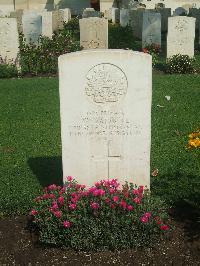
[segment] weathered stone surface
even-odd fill
[[[53,11],[51,12],[42,12],[42,35],[47,37],[52,38],[52,36],[53,32],[57,30],[58,28],[58,18],[57,11]]]
[[[18,66],[19,52],[19,36],[17,26],[17,20],[14,18],[0,18],[0,57],[5,61],[8,63],[16,63]]]
[[[152,80],[152,71],[151,56],[143,53],[121,50],[91,50],[67,54],[59,57],[60,110],[61,114],[62,155],[63,165],[63,173],[64,177],[70,175],[76,178],[79,182],[87,185],[91,185],[96,181],[105,178],[116,178],[123,183],[125,180],[142,185],[150,186],[150,157],[151,135],[151,102]]]
[[[23,10],[19,9],[19,10],[14,11],[10,13],[10,17],[12,18],[16,18],[17,22],[18,31],[21,32],[23,32],[22,19],[23,14]]]
[[[82,18],[96,17],[100,17],[100,12],[94,10],[94,8],[87,8],[85,9],[84,10],[82,16]]]
[[[195,26],[196,30],[199,30],[200,26],[199,28],[200,24],[200,9],[194,8],[190,8],[189,11],[189,15],[190,17],[194,17],[196,20]]]
[[[161,31],[163,32],[167,32],[168,26],[168,18],[171,17],[171,9],[169,8],[157,8],[157,10],[161,15]]]
[[[143,13],[143,18],[142,37],[142,47],[146,47],[148,45],[155,44],[161,47],[161,17],[160,13],[159,13],[147,11]]]
[[[129,10],[127,9],[121,9],[120,12],[120,25],[123,27],[127,27],[125,26],[129,25]]]
[[[120,9],[118,8],[112,8],[111,15],[112,13],[112,22],[114,23],[118,23],[120,20]]]
[[[176,54],[188,55],[191,57],[195,56],[194,55],[194,49],[195,29],[195,18],[183,16],[178,16],[174,17],[170,17],[168,21],[168,25],[167,46],[167,56],[168,58]]]
[[[42,16],[37,14],[35,11],[27,11],[23,14],[22,18],[23,30],[24,37],[27,43],[33,43],[38,44],[38,40],[40,35],[42,34]]]
[[[97,18],[93,17],[89,18],[79,19],[80,29],[80,45],[85,49],[103,49],[108,48],[108,20],[104,18]]]

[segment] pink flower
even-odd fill
[[[99,208],[99,204],[95,202],[92,202],[90,205],[91,208],[94,209],[98,209]]]
[[[127,208],[128,212],[129,211],[133,210],[133,206],[132,205],[128,205]]]
[[[50,194],[48,195],[50,199],[54,199],[55,197],[55,195],[54,194]]]
[[[164,231],[169,230],[169,226],[165,225],[163,225],[159,227],[161,228],[160,229]]]
[[[57,210],[58,208],[57,202],[55,200],[53,203],[52,201],[52,205],[51,209],[53,210]]]
[[[61,195],[57,200],[57,201],[60,205],[64,205],[64,199]]]
[[[99,187],[101,185],[100,182],[96,182],[95,185],[97,187]]]
[[[140,217],[140,222],[145,223],[149,222],[148,221],[148,218],[144,216]]]
[[[140,186],[139,185],[138,190],[139,193],[143,193],[144,190],[144,186]]]
[[[48,190],[56,190],[57,188],[58,187],[54,184],[48,186]]]
[[[37,211],[33,209],[33,210],[30,211],[30,215],[36,216],[35,215],[37,214]]]
[[[61,188],[59,192],[59,195],[61,195],[65,192],[65,188]]]
[[[133,202],[137,203],[135,204],[140,204],[140,199],[137,197],[133,199]]]
[[[114,204],[110,204],[110,208],[113,209],[115,208],[115,205]]]
[[[72,203],[70,204],[69,205],[69,209],[74,210],[76,209],[76,204]]]
[[[113,196],[112,199],[114,202],[117,202],[119,198],[117,197],[119,196]]]
[[[138,189],[133,189],[132,192],[132,194],[136,195],[140,194],[139,193]]]
[[[92,192],[93,196],[98,196],[99,194],[99,192],[97,188],[96,190],[95,190]]]
[[[60,218],[62,215],[61,211],[54,211],[53,213],[55,217]]]
[[[69,228],[71,225],[72,224],[68,221],[64,221],[63,224],[63,225],[65,228]]]
[[[105,199],[105,203],[109,204],[108,203],[111,201],[109,200],[111,199],[107,198]]]
[[[119,204],[123,209],[126,209],[127,204],[126,203],[124,200],[121,200]]]
[[[151,217],[151,213],[149,212],[147,212],[143,215],[147,218],[150,218]]]
[[[68,182],[71,182],[73,180],[72,176],[67,176],[66,178]]]
[[[110,194],[114,194],[115,190],[116,189],[110,188],[109,191]]]

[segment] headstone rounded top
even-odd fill
[[[86,56],[86,58],[88,54],[90,55],[95,54],[93,55],[104,54],[113,54],[118,53],[120,57],[120,55],[134,56],[138,56],[147,58],[147,57],[151,58],[152,56],[150,54],[136,51],[129,50],[117,49],[91,49],[89,50],[84,50],[70,53],[64,54],[59,56],[59,61],[65,60],[65,58],[74,57],[80,58],[78,57],[82,56]]]

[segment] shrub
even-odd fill
[[[172,74],[186,74],[193,73],[195,72],[194,63],[194,59],[189,57],[188,55],[182,55],[178,54],[173,56],[168,59],[167,58],[166,67],[166,72]]]
[[[7,60],[3,60],[0,56],[0,78],[9,78],[16,77],[18,76],[18,72],[17,67],[12,61],[8,63],[8,62],[5,61]]]
[[[158,199],[150,196],[148,190],[144,190],[143,186],[137,187],[127,183],[120,189],[116,179],[110,180],[104,180],[97,183],[93,187],[86,189],[84,185],[80,185],[69,176],[64,187],[52,185],[44,189],[44,193],[35,199],[34,206],[30,213],[33,218],[33,223],[39,231],[39,241],[45,244],[63,245],[78,250],[85,250],[124,249],[136,246],[147,246],[152,245],[157,242],[160,236],[170,228],[164,222],[167,217],[164,208],[166,207],[163,202]]]
[[[26,44],[23,38],[23,35],[20,36],[20,52],[21,54],[20,63],[23,74],[30,74],[34,75],[43,74],[53,74],[57,73],[58,69],[58,57],[62,54],[73,52],[80,50],[80,46],[79,41],[76,40],[76,32],[77,31],[73,32],[75,22],[71,21],[69,25],[65,24],[63,29],[55,32],[54,33],[51,40],[47,37],[41,36],[39,40],[39,45],[32,44]]]
[[[136,43],[134,38],[133,35],[132,30],[130,26],[122,27],[118,24],[113,24],[109,23],[109,49],[126,49],[139,50],[140,48],[140,46]]]
[[[152,57],[152,66],[155,67],[158,63],[159,60],[158,59],[159,55],[161,51],[160,46],[156,44],[150,44],[152,45],[147,45],[141,50],[145,53],[147,53],[151,55]]]

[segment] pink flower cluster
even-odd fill
[[[127,183],[123,188],[120,188],[120,185],[117,181],[117,179],[103,180],[96,182],[94,186],[87,188],[83,185],[78,184],[70,175],[66,179],[66,183],[64,187],[56,186],[55,184],[51,185],[44,189],[44,194],[40,196],[35,199],[36,203],[45,200],[46,204],[47,204],[49,213],[53,217],[57,218],[64,228],[68,228],[71,227],[72,223],[68,217],[78,217],[79,213],[84,209],[89,210],[96,215],[101,209],[109,207],[111,211],[114,209],[119,212],[129,215],[133,215],[135,210],[139,210],[141,208],[137,206],[143,203],[144,191],[143,185],[133,189],[133,186],[128,187]],[[150,212],[146,212],[138,219],[141,223],[145,224],[149,222],[152,215]],[[160,229],[164,231],[169,229],[167,225],[161,224],[160,220],[155,218],[156,223],[160,226]],[[31,215],[36,216],[38,215],[38,210],[33,209],[30,213]]]
[[[151,213],[149,212],[144,213],[140,218],[140,221],[143,223],[148,223],[151,216]]]

